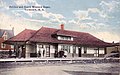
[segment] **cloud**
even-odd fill
[[[49,22],[51,23],[55,22],[53,23],[61,23],[66,24],[66,21],[64,20],[54,19],[50,19]]]
[[[62,19],[66,18],[64,16],[60,14],[48,13],[47,12],[48,18],[49,18],[51,22],[55,22],[55,21],[59,23],[63,23],[66,24],[66,21]],[[43,14],[42,13],[42,15],[43,15]]]
[[[110,0],[103,0],[105,1],[101,1],[98,8],[89,8],[86,10],[74,10],[73,13],[75,18],[68,21],[69,25],[70,24],[78,25],[81,30],[84,29],[82,30],[87,30],[89,32],[93,34],[99,38],[104,39],[102,40],[110,42],[115,41],[120,41],[120,37],[118,33],[115,32],[120,28],[114,28],[120,25],[113,24],[114,21],[115,23],[119,24],[118,19],[119,21],[119,10],[120,4],[119,0],[114,1],[116,0],[108,1]],[[115,31],[112,30],[115,29]],[[91,32],[94,31],[96,32]]]
[[[82,20],[90,20],[97,21],[97,19],[93,19],[92,17],[94,17],[90,15],[93,14],[99,14],[97,15],[103,18],[103,15],[105,18],[106,15],[101,12],[100,9],[96,8],[87,8],[89,9],[82,11],[84,10],[77,10],[73,11],[73,13],[77,19]]]
[[[23,12],[24,14],[27,14],[30,18],[33,18],[34,17],[34,19],[30,21],[36,20],[37,21],[38,20],[37,18],[38,18],[39,15],[41,18],[46,18],[46,20],[51,21],[51,22],[55,22],[55,21],[59,23],[63,23],[66,24],[66,21],[64,20],[65,18],[63,15],[60,14],[55,14],[55,13],[47,12],[47,11],[25,11],[25,10],[14,10],[12,11],[15,16],[18,16],[25,19],[26,18],[26,19],[30,19],[25,17],[26,15],[24,16],[23,14],[20,13]],[[38,15],[36,18],[34,16]],[[39,18],[39,20],[42,20]],[[46,22],[44,21],[44,22]],[[41,16],[40,15],[41,15]],[[43,22],[43,21],[42,21]]]
[[[107,11],[111,12],[116,6],[116,5],[120,3],[117,1],[113,1],[107,2],[105,1],[101,1],[101,3],[99,5],[104,9]]]
[[[73,11],[73,13],[75,16],[77,18],[81,20],[90,19],[92,19],[90,14],[92,13],[93,14],[98,13],[98,16],[99,14],[102,18],[103,13],[99,10],[101,9],[95,8],[87,8],[89,9],[82,11],[84,10],[80,10],[76,11],[78,10]]]
[[[101,1],[101,3],[99,4],[101,8],[101,14],[102,12],[101,17],[110,18],[114,18],[110,16],[107,16],[113,12],[115,12],[116,8],[120,8],[118,7],[120,4],[119,0],[115,0],[117,1],[113,0],[111,1]]]
[[[14,31],[18,32],[24,29],[22,28],[21,24],[17,21],[17,23],[15,19],[14,21],[13,18],[5,14],[1,13],[0,14],[0,20],[1,26],[0,24],[1,28],[6,29],[7,28],[8,29],[12,29],[11,25],[16,28],[17,27],[18,29]],[[16,26],[20,26],[20,28],[19,28]]]
[[[21,5],[27,3],[29,1],[27,0],[17,0],[15,1],[17,5]]]
[[[73,11],[73,14],[75,14],[75,17],[81,20],[83,20],[87,18],[88,16],[88,11],[84,11],[80,10],[76,11],[77,10]]]
[[[100,9],[97,8],[88,8],[88,9],[83,11],[83,10],[79,10],[77,11],[75,10],[75,11],[73,11],[73,13],[75,16],[76,19],[69,20],[68,23],[75,24],[80,26],[80,28],[89,29],[89,28],[92,28],[92,29],[99,29],[102,24],[102,26],[105,25],[105,24],[102,23],[97,21],[99,21],[99,18],[101,18],[101,16],[103,16],[102,12],[100,11]],[[91,16],[91,14],[97,14],[98,15],[98,17],[95,16]],[[102,18],[103,18],[103,17]]]
[[[110,2],[112,1],[107,2],[105,1],[101,1],[98,8],[89,8],[86,10],[74,10],[73,13],[75,15],[75,19],[69,20],[68,23],[79,25],[80,27],[83,26],[83,28],[90,28],[88,27],[95,29],[103,28],[104,27],[109,25],[107,24],[109,19],[114,17],[110,15],[110,12],[114,12],[112,11],[115,10],[115,6],[116,8],[119,3],[120,5],[120,2],[114,1]]]
[[[118,2],[113,1],[113,3],[107,3],[107,2],[101,1],[100,6],[101,8],[88,8],[87,10],[75,10],[75,11],[73,11],[73,13],[77,19],[78,18],[79,20],[86,20],[86,19],[93,20],[93,21],[98,21],[97,19],[108,19],[108,18],[112,18],[111,16],[109,16],[109,14],[108,14],[110,11],[113,11],[114,8],[115,7],[115,4],[118,4]],[[92,16],[93,14],[98,16]],[[107,7],[109,7],[109,9]],[[97,18],[97,19],[94,18]],[[106,5],[108,5],[106,6]],[[112,6],[112,7],[111,6]],[[106,7],[106,8],[105,8]],[[108,10],[109,10],[109,11]]]
[[[73,20],[68,21],[69,24],[74,24],[79,26],[81,30],[82,29],[90,29],[91,28],[96,29],[96,26],[95,28],[96,24],[95,22],[86,22],[88,23],[84,22],[86,23],[82,22],[80,22]]]
[[[21,14],[22,15],[17,14],[17,13],[22,12],[26,14],[31,18],[33,18],[34,17],[34,21],[37,21],[39,20],[37,19],[35,20],[35,17],[34,16],[39,15],[37,16],[41,15],[43,15],[39,17],[44,18],[45,18],[49,21],[47,22],[52,22],[50,23],[55,22],[67,24],[66,23],[65,19],[64,21],[65,17],[61,14],[54,13],[50,12],[46,12],[48,11],[44,8],[40,8],[45,10],[43,11],[33,11],[19,10],[13,10],[17,17],[18,15],[24,18],[26,17],[25,16]],[[31,4],[29,5],[39,6],[43,6],[41,4],[37,4],[39,3],[35,0],[17,0],[15,1],[17,5],[25,5],[23,4],[27,5]],[[29,18],[27,18],[25,19],[29,20]],[[33,21],[33,20],[30,19],[30,21]],[[20,12],[18,12],[18,11],[19,11]]]
[[[2,0],[0,0],[0,7],[3,7],[5,4]]]
[[[7,2],[0,0],[0,7],[3,6],[4,8],[1,8],[5,10],[1,12],[0,15],[0,27],[6,29],[11,29],[11,27],[14,27],[15,31],[15,35],[16,34],[20,32],[26,28],[34,29],[40,29],[38,28],[42,25],[47,25],[52,24],[56,22],[57,23],[62,23],[66,24],[65,17],[61,14],[57,13],[47,12],[48,11],[44,9],[44,11],[30,11],[22,10],[16,9],[18,10],[8,9],[6,10],[5,7],[9,7],[7,6],[5,6]],[[35,0],[15,0],[11,3],[16,3],[13,5],[22,6],[20,5],[25,6],[30,6],[28,5],[34,6],[32,5],[37,6],[41,6],[41,4],[40,4]],[[7,13],[7,14],[3,12],[7,12],[6,11],[9,11],[10,14]],[[32,25],[32,28],[31,27]]]
[[[102,18],[109,18],[109,16],[105,13],[103,13],[105,12],[100,10],[102,9],[94,8],[88,8],[88,14],[93,13],[98,13],[98,15]]]
[[[103,23],[92,22],[82,23],[82,21],[80,25],[79,25],[81,28],[90,29],[98,30],[105,27],[106,26],[108,26]]]
[[[15,3],[18,5],[22,5],[30,3],[35,5],[39,4],[35,1],[37,0],[15,0]]]
[[[106,41],[107,42],[114,42],[112,41],[119,42],[120,40],[120,36],[116,34],[110,32],[104,31],[106,32],[102,32],[92,33],[93,34],[97,37],[101,39],[102,40]]]
[[[45,11],[25,11],[26,10],[22,11],[27,14],[31,17],[33,17],[33,16],[38,14],[39,16],[39,14],[42,15],[43,18],[46,18],[50,20],[48,21],[61,23],[66,23],[66,21],[62,19],[66,18],[63,16],[63,15],[49,12]],[[31,3],[35,6],[43,6],[40,4],[38,4],[36,0],[23,0],[23,3]],[[41,8],[44,9],[45,10],[45,8]],[[20,1],[22,0],[17,0]],[[17,2],[16,1],[16,3],[17,3]],[[18,1],[18,3],[19,3],[19,2]]]
[[[27,28],[34,29],[38,29],[38,27],[36,26],[32,26],[32,28],[31,27],[31,25],[33,25],[32,21],[31,23],[30,20],[24,19],[19,19],[21,18],[17,19],[19,18],[16,19],[10,16],[3,13],[0,13],[0,27],[4,29],[12,29],[13,26],[15,30],[15,34],[17,34],[26,28]]]
[[[100,10],[97,8],[88,8],[88,14],[89,12],[94,13],[100,13]]]
[[[43,11],[44,12],[38,12],[43,15],[42,16],[46,18],[50,18],[61,19],[66,18],[62,15],[61,14],[57,14],[49,12]]]
[[[0,16],[0,27],[5,28],[11,28],[10,25],[14,27],[15,27],[16,34],[17,33],[18,33],[24,29],[26,28],[36,29],[40,27],[38,26],[45,25],[47,26],[55,24],[57,27],[57,24],[63,23],[67,25],[71,25],[67,28],[70,28],[76,30],[78,29],[89,32],[94,31],[98,32],[98,33],[94,35],[99,36],[97,37],[101,38],[101,35],[104,40],[118,40],[120,38],[116,35],[118,34],[112,34],[114,33],[107,32],[107,30],[111,31],[113,30],[109,30],[114,26],[109,26],[111,25],[109,24],[116,25],[116,24],[113,24],[112,22],[117,23],[119,28],[119,22],[118,22],[119,18],[115,18],[120,14],[113,13],[116,9],[120,2],[117,1],[119,0],[103,0],[99,3],[99,6],[91,8],[84,8],[87,10],[82,10],[75,8],[78,10],[72,10],[72,7],[71,10],[73,13],[74,17],[69,16],[69,18],[65,17],[66,15],[65,13],[63,16],[63,14],[52,12],[48,12],[47,9],[43,9],[46,11],[32,11],[20,10],[8,9],[9,5],[26,6],[30,6],[28,5],[35,6],[42,6],[41,1],[35,0],[10,0],[13,2],[8,1],[0,0],[0,7],[2,7],[2,8],[1,12],[6,13],[1,15]],[[115,15],[116,16],[111,15],[111,13]],[[110,19],[115,19],[113,20],[108,20]],[[76,26],[74,27],[69,27],[71,26]],[[52,1],[56,1],[54,0],[49,0]],[[52,10],[54,9],[50,9],[50,11]],[[114,36],[116,37],[112,37],[112,35]],[[108,39],[107,38],[107,36],[109,36]],[[116,10],[119,11],[119,9]],[[116,26],[113,27],[115,28]],[[104,32],[99,32],[102,31]],[[56,6],[55,8],[57,8]],[[54,11],[56,11],[55,9]],[[118,29],[117,27],[116,29]],[[71,18],[73,19],[70,19]],[[31,27],[32,25],[32,28]],[[19,27],[21,28],[18,28]]]
[[[0,0],[0,9],[4,9],[8,10],[9,9],[8,4],[5,4],[7,3],[3,1],[5,0]]]
[[[82,29],[87,29],[91,27],[85,23],[82,23],[78,26]]]
[[[23,12],[29,15],[31,18],[35,16],[33,15],[42,15],[42,17],[47,19],[52,22],[55,21],[59,23],[65,23],[66,25],[66,21],[64,19],[65,17],[63,15],[59,14],[57,14],[45,11],[38,12],[36,11],[37,12],[32,12],[26,11],[24,10]]]
[[[78,23],[74,20],[69,20],[68,23],[76,24]]]
[[[31,19],[23,18],[24,20],[29,21],[30,21],[36,22],[43,23],[47,21],[41,20]]]

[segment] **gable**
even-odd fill
[[[7,35],[7,39],[8,39],[14,36],[14,34],[13,30],[0,29],[0,37],[4,36],[6,34]]]

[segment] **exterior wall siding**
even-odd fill
[[[41,57],[43,57],[42,52],[44,52],[40,49],[46,50],[45,51],[44,57],[54,57],[55,50],[55,46],[51,44],[45,44],[41,43],[43,44],[39,43],[35,45],[37,45],[37,49],[36,47],[37,50],[36,50],[38,54],[39,49],[41,53]]]
[[[5,47],[3,49],[1,46],[4,41],[5,41],[3,37],[1,38],[0,39],[0,50],[11,50],[9,49],[13,50],[13,48],[11,48],[11,45],[5,44]]]
[[[93,48],[87,47],[87,50],[85,54],[84,52],[85,48],[83,46],[82,48],[82,57],[99,57],[97,56],[101,57],[105,57],[104,56],[105,53],[104,48],[99,48],[99,56],[98,54],[98,50],[95,50],[98,48]]]
[[[32,45],[26,45],[26,58],[30,58],[30,53],[36,53],[36,50],[34,46]]]
[[[61,49],[61,45],[65,45],[70,46],[70,53],[69,51],[67,57],[78,57],[78,46],[74,45],[64,44],[58,44],[58,51],[62,50]],[[72,48],[75,46],[75,49]],[[75,50],[75,51],[74,52],[74,50]]]
[[[54,57],[55,50],[55,46],[54,45],[50,45],[50,57]]]
[[[49,55],[51,56],[48,56],[53,58],[54,56],[55,50],[59,52],[59,50],[60,52],[62,47],[60,46],[65,45],[70,46],[70,51],[68,53],[67,57],[79,57],[79,48],[81,48],[81,57],[95,57],[96,56],[95,53],[96,52],[95,49],[97,48],[84,47],[80,47],[75,45],[63,44],[53,45],[55,44],[45,44],[41,43],[43,44],[39,43],[35,45],[37,46],[36,47],[32,45],[26,45],[26,57],[29,58],[30,57],[30,53],[37,53],[38,55],[38,51],[42,48],[39,48],[40,45],[43,45],[43,49],[45,49],[45,56],[43,57],[49,57],[47,56],[46,47],[49,46]],[[104,48],[99,48],[99,56],[102,57],[103,57],[103,56],[105,52],[104,53]],[[56,45],[58,47],[56,50]],[[85,51],[86,49],[86,53],[84,53]],[[74,48],[75,46],[75,50]]]
[[[107,53],[112,53],[110,52],[118,50],[120,53],[120,46],[115,46],[117,47],[113,46],[115,47],[107,47]]]

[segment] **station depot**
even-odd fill
[[[60,29],[50,28],[46,27],[42,27],[38,30],[34,30],[26,29],[21,32],[17,35],[5,41],[6,44],[14,45],[14,51],[16,55],[16,57],[22,57],[26,58],[37,57],[103,57],[108,52],[107,49],[109,47],[113,47],[113,43],[108,43],[103,41],[88,33],[82,32],[73,31],[67,30],[64,29],[64,25],[63,24],[59,25],[61,26]]]

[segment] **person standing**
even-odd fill
[[[55,51],[54,56],[55,58],[58,57],[58,51]]]
[[[43,58],[45,54],[45,49],[43,49]]]
[[[41,56],[42,58],[43,56],[43,48],[40,48]]]
[[[22,48],[20,46],[19,48],[19,58],[21,58],[22,52]]]
[[[12,52],[10,48],[9,52],[9,56],[11,59]]]
[[[68,53],[66,49],[64,52],[64,57],[66,58]]]
[[[41,57],[41,51],[39,49],[38,53],[38,57]]]

